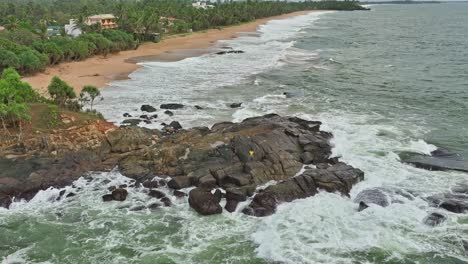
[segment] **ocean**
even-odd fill
[[[173,198],[174,206],[154,211],[129,211],[130,206],[148,201],[148,196],[130,187],[128,200],[122,203],[102,203],[101,197],[109,186],[130,181],[117,171],[106,173],[93,173],[93,180],[81,179],[65,189],[73,189],[78,195],[70,199],[55,201],[61,190],[51,189],[40,192],[31,202],[15,202],[10,210],[0,209],[0,260],[4,263],[286,263],[425,263],[468,263],[468,253],[463,247],[468,241],[468,215],[451,213],[431,207],[421,198],[396,203],[384,208],[375,205],[359,213],[353,199],[360,191],[372,187],[392,187],[409,191],[419,197],[444,192],[458,183],[468,183],[468,174],[454,171],[427,171],[400,162],[399,154],[408,151],[427,155],[437,148],[447,149],[468,160],[468,3],[407,5],[373,5],[370,12],[322,12],[269,22],[259,28],[258,34],[246,33],[233,40],[219,41],[218,47],[228,46],[246,53],[221,55],[207,54],[174,62],[143,62],[143,67],[130,75],[130,80],[112,82],[103,92],[104,100],[96,106],[108,120],[118,123],[124,119],[123,112],[139,116],[141,104],[183,103],[187,106],[171,117],[159,111],[158,121],[145,126],[161,129],[161,122],[179,121],[183,127],[208,126],[221,121],[240,121],[245,118],[270,113],[293,115],[323,122],[322,128],[333,133],[333,155],[365,172],[365,180],[353,187],[350,199],[337,194],[322,192],[313,197],[280,205],[275,215],[263,218],[246,217],[240,211],[207,217],[200,216],[189,208],[187,201]],[[429,227],[422,220],[431,212],[442,212],[448,218],[441,226]],[[231,109],[228,104],[241,102],[242,108]],[[195,110],[194,105],[202,106],[203,110]]]

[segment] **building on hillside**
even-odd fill
[[[67,35],[74,38],[77,37],[82,34],[82,30],[77,27],[77,20],[75,19],[70,19],[69,22],[69,24],[65,24],[64,28]]]
[[[192,3],[192,7],[196,8],[197,9],[205,9],[214,8],[214,5],[211,5],[206,2],[208,1],[195,1]]]
[[[61,36],[61,32],[62,28],[61,26],[48,26],[47,29],[47,35],[49,38],[59,36]]]
[[[104,30],[109,29],[113,29],[118,28],[118,26],[116,22],[116,18],[114,15],[110,14],[98,14],[100,15],[96,15],[88,17],[86,23],[89,25],[93,25],[99,23],[101,24],[101,28]]]

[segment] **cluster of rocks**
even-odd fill
[[[403,203],[406,201],[415,199],[415,195],[402,189],[376,187],[378,188],[371,188],[364,190],[357,195],[354,201],[359,204],[358,212],[367,209],[371,204],[383,207],[386,207],[394,203]],[[435,208],[444,210],[453,213],[464,213],[468,212],[468,185],[464,184],[459,184],[447,192],[444,193],[421,198],[427,201],[429,205]],[[441,211],[437,212],[430,212],[423,220],[424,223],[430,226],[435,226],[440,224],[446,220],[447,216]]]
[[[0,161],[0,168],[6,167],[10,170],[0,170],[0,200],[6,208],[13,197],[29,199],[36,192],[51,186],[60,187],[69,184],[88,171],[98,171],[109,170],[117,166],[122,174],[144,184],[156,175],[168,178],[167,186],[175,190],[195,186],[188,196],[190,206],[202,215],[219,213],[223,210],[219,201],[226,199],[225,209],[230,212],[237,210],[238,203],[253,198],[247,208],[243,208],[244,213],[259,216],[273,214],[277,204],[315,195],[319,189],[331,192],[338,192],[347,195],[353,184],[363,179],[363,172],[335,159],[329,159],[331,148],[329,141],[331,134],[320,130],[320,122],[306,120],[295,117],[283,117],[273,114],[246,119],[240,123],[224,122],[216,124],[211,128],[197,127],[168,134],[158,130],[138,127],[115,127],[95,137],[101,143],[94,147],[81,149],[70,152],[60,151],[60,155],[50,157],[50,153],[46,150],[33,157],[24,153],[24,157],[13,160]],[[125,200],[124,189],[119,187],[103,197],[104,200]],[[279,182],[259,191],[259,186],[271,181]],[[158,191],[150,191],[151,195],[159,195]],[[1,164],[8,161],[15,166]],[[311,164],[308,168],[302,170],[305,164]],[[183,193],[173,194],[183,196]]]

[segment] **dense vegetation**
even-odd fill
[[[46,111],[48,116],[44,118],[48,122],[53,122],[46,126],[56,125],[58,119],[57,115],[60,109],[64,109],[76,112],[80,112],[85,105],[89,105],[91,108],[86,111],[93,116],[102,117],[99,113],[92,109],[96,99],[100,98],[100,92],[95,86],[85,86],[82,90],[78,99],[72,87],[55,75],[47,89],[51,100],[40,96],[28,83],[21,81],[20,75],[13,68],[8,68],[3,71],[0,80],[0,119],[1,129],[0,137],[12,136],[11,130],[18,140],[21,140],[22,132],[25,123],[29,123],[31,119],[31,113],[29,106],[32,104],[45,106],[49,111]]]
[[[72,60],[81,60],[94,55],[106,55],[113,52],[136,48],[139,41],[149,40],[154,34],[171,33],[171,34],[202,30],[247,22],[255,19],[302,10],[327,9],[332,10],[353,10],[362,9],[358,2],[352,1],[289,2],[269,1],[243,1],[221,2],[213,4],[213,8],[201,9],[192,8],[191,1],[183,0],[3,0],[0,4],[0,24],[7,29],[0,32],[0,70],[11,67],[23,74],[31,74],[43,70],[46,66]],[[92,14],[109,13],[115,14],[120,30],[101,30],[100,25],[88,26],[85,22],[87,17]],[[64,26],[70,19],[77,19],[77,28],[82,30],[85,34],[73,39],[67,36],[62,29],[61,36],[49,38],[46,27],[55,25]],[[177,18],[169,21],[168,17]]]

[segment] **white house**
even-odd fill
[[[214,5],[207,4],[207,2],[205,1],[197,1],[192,3],[192,7],[196,8],[197,9],[205,9],[214,8]]]

